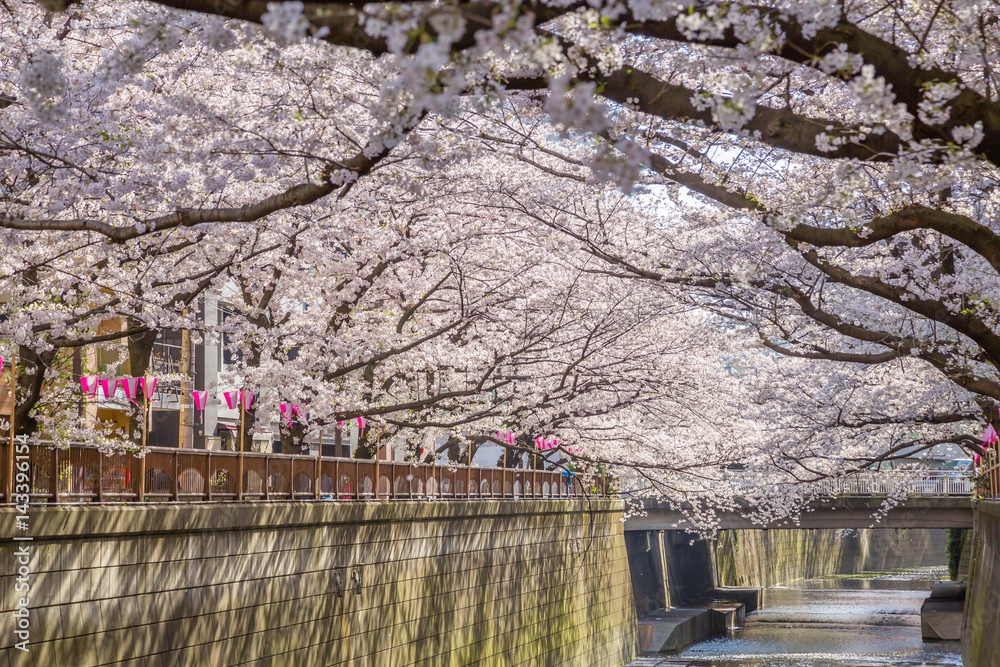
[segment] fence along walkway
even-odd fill
[[[445,466],[343,458],[151,447],[143,459],[128,453],[103,454],[98,448],[77,443],[63,449],[42,444],[28,447],[28,454],[15,455],[15,467],[27,462],[31,502],[68,503],[91,502],[190,502],[299,500],[472,499],[541,499],[599,497],[610,495],[608,478],[571,475],[559,471]],[[0,473],[4,502],[11,503],[10,442],[1,446],[4,464]],[[373,481],[378,478],[378,492]]]

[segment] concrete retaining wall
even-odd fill
[[[799,529],[743,530],[721,531],[715,546],[718,578],[718,584],[725,586],[754,586],[769,587],[782,582],[833,574],[846,574],[869,570],[884,570],[913,567],[946,565],[945,531],[941,529],[874,529],[840,530],[825,529],[807,530]]]
[[[618,501],[571,501],[517,502],[484,501],[444,503],[285,503],[221,505],[30,508],[30,654],[14,650],[15,569],[14,510],[0,509],[4,540],[0,542],[0,667],[120,665],[158,667],[241,665],[370,665],[380,667],[472,665],[618,666],[636,655],[636,625],[621,521],[622,507]]]
[[[974,514],[974,531],[972,541],[972,559],[964,612],[962,648],[964,664],[973,667],[1000,667],[1000,501],[978,501]]]

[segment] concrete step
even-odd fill
[[[921,627],[923,639],[934,641],[959,641],[962,637],[962,629],[964,605],[966,592],[966,583],[959,581],[943,581],[932,584],[930,595],[923,603],[921,607]]]
[[[712,611],[708,609],[687,609],[676,608],[657,610],[638,620],[640,651],[644,653],[673,653],[681,650],[691,644],[713,636],[715,624]]]
[[[713,599],[719,601],[741,603],[744,607],[747,614],[751,613],[759,609],[763,606],[763,589],[760,587],[746,587],[724,586],[713,589],[710,594]]]

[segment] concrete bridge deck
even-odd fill
[[[886,499],[878,496],[858,497],[848,496],[814,501],[794,522],[789,519],[765,525],[753,522],[750,518],[751,510],[723,512],[719,514],[721,529],[780,528],[802,529],[917,528],[971,528],[973,524],[973,499],[969,496],[945,496],[911,497],[881,516],[876,516]],[[645,516],[633,516],[625,521],[625,531],[670,530],[695,530],[695,526],[681,511],[661,502],[647,502]]]

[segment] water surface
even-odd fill
[[[718,638],[693,645],[672,658],[644,657],[632,662],[628,667],[672,667],[681,665],[693,667],[893,667],[961,667],[960,649],[957,642],[924,642],[921,637],[919,612],[932,581],[946,577],[945,568],[922,568],[902,572],[873,573],[802,580],[768,589],[766,608],[748,615],[745,629],[731,637]]]

